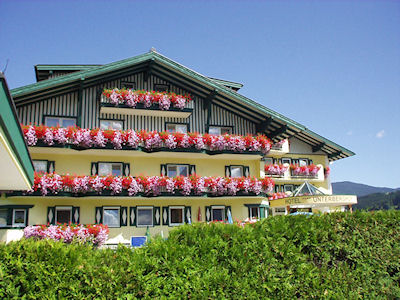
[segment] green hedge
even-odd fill
[[[156,298],[160,297],[205,299],[210,298],[254,299],[259,298],[323,298],[346,299],[369,298],[395,298],[400,296],[400,210],[370,213],[365,212],[339,213],[321,216],[285,216],[269,218],[241,229],[235,225],[213,224],[199,224],[182,226],[172,231],[168,240],[154,239],[145,247],[134,251],[121,246],[117,251],[93,249],[89,246],[77,245],[66,245],[59,242],[24,240],[0,246],[0,298],[81,298]]]

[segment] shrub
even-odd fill
[[[336,299],[379,298],[400,298],[400,211],[388,211],[375,213],[357,212],[353,214],[339,213],[321,216],[280,216],[266,219],[257,223],[247,225],[243,228],[235,225],[217,224],[198,224],[181,226],[170,233],[168,240],[155,238],[145,247],[134,250],[121,246],[116,250],[97,250],[89,245],[65,244],[48,240],[35,241],[23,240],[0,246],[0,297],[53,298],[190,298],[202,299],[213,298],[332,298]]]

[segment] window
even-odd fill
[[[131,82],[123,81],[121,83],[121,87],[127,89],[135,89],[135,82]]]
[[[291,159],[289,158],[282,158],[282,164],[285,164],[286,163],[290,165],[291,163]]]
[[[38,173],[46,173],[48,169],[48,161],[44,160],[33,160],[34,171]]]
[[[103,207],[103,223],[104,225],[108,225],[108,227],[120,227],[120,208],[118,207]]]
[[[67,117],[45,117],[45,125],[51,127],[57,127],[57,126],[66,128],[67,127],[76,125],[76,118]]]
[[[277,208],[273,209],[275,210],[275,214],[285,214],[286,212],[286,208],[282,207],[284,208]]]
[[[26,221],[26,210],[24,209],[14,209],[13,212],[12,226],[15,227],[25,227]]]
[[[253,207],[249,207],[249,215],[250,213],[249,218],[252,219],[256,219],[260,218],[260,208],[255,206],[251,206]]]
[[[287,191],[293,192],[294,188],[294,186],[292,185],[284,185],[284,192],[289,192]]]
[[[299,159],[299,166],[307,166],[308,164],[308,160],[306,159]]]
[[[169,90],[169,86],[165,84],[155,84],[154,86],[154,90],[160,92],[167,92]]]
[[[209,134],[216,135],[220,135],[231,134],[232,132],[232,128],[230,127],[212,126],[210,126],[208,132]]]
[[[110,175],[117,176],[122,176],[123,172],[122,173],[123,165],[122,163],[105,163],[99,162],[98,165],[98,175],[101,176],[106,176]]]
[[[100,129],[105,130],[113,129],[116,130],[122,130],[123,128],[123,121],[115,120],[100,120]]]
[[[231,177],[243,177],[243,166],[230,166],[230,169]]]
[[[183,133],[187,133],[188,129],[188,125],[186,124],[166,124],[166,128],[167,132],[171,133],[176,132]]]
[[[176,226],[184,224],[184,207],[178,206],[172,206],[174,207],[169,207],[169,221],[170,219],[169,225],[172,226]]]
[[[145,226],[153,226],[153,207],[137,207],[137,225],[138,227]]]
[[[267,157],[269,158],[266,158],[264,159],[265,163],[265,165],[272,165],[273,163],[273,158]]]
[[[211,221],[225,221],[225,207],[223,206],[215,206],[211,207],[211,217],[212,217]]]
[[[7,225],[8,209],[0,209],[0,227],[6,227]]]
[[[55,221],[56,225],[57,223],[64,224],[68,224],[72,222],[72,207],[56,207]]]
[[[186,176],[184,177],[189,176],[189,165],[172,165],[168,164],[167,167],[167,177]]]

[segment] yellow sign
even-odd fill
[[[351,195],[314,195],[310,196],[291,197],[280,199],[274,200],[270,200],[270,207],[280,207],[296,205],[308,205],[312,206],[314,205],[321,206],[321,204],[326,204],[326,206],[348,205],[357,204],[357,196]]]

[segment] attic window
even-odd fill
[[[134,82],[122,81],[121,84],[121,88],[130,89],[135,89],[136,83]]]
[[[163,84],[155,84],[154,87],[154,91],[162,92],[166,92],[169,91],[169,85]]]

